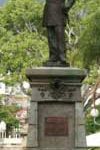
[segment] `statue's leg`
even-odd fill
[[[57,59],[57,43],[55,33],[55,26],[48,26],[47,29],[48,42],[49,48],[49,59],[51,62],[55,62]]]
[[[57,26],[55,28],[56,37],[57,43],[57,49],[59,61],[63,63],[66,63],[66,58],[65,45],[65,40],[64,33],[65,27],[61,25]]]

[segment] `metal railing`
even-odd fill
[[[5,145],[3,144],[10,145],[8,144],[12,145],[11,144],[15,145],[13,144],[17,145],[22,143],[22,139],[19,129],[13,129],[13,131],[7,135],[6,132],[7,131],[0,131],[0,144],[1,144]]]

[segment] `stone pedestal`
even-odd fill
[[[44,68],[45,67],[41,68],[38,68],[28,69],[26,74],[30,82],[30,83],[32,90],[32,94],[31,105],[29,113],[29,126],[27,144],[27,150],[81,150],[86,147],[85,129],[83,108],[81,96],[80,91],[81,84],[87,73],[83,70],[72,68],[61,68],[57,67],[49,68],[50,67]]]

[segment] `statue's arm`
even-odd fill
[[[74,4],[75,2],[75,0],[67,0],[66,4],[65,2],[65,6],[67,10],[68,12]]]

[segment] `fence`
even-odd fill
[[[22,140],[19,129],[13,129],[13,131],[7,135],[6,136],[6,131],[0,131],[0,144],[2,145],[6,145],[4,144],[9,145],[17,145],[22,144]]]

